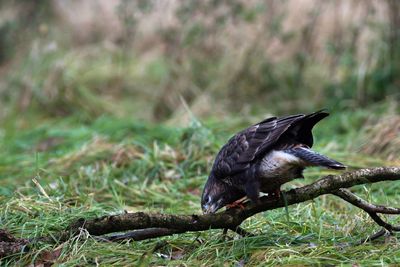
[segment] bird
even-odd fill
[[[343,164],[311,150],[314,142],[312,132],[313,127],[320,121],[330,114],[325,110],[320,110],[307,115],[301,114],[278,117],[270,117],[239,132],[229,139],[217,154],[202,193],[201,202],[201,207],[204,214],[214,213],[224,206],[230,207],[239,206],[243,198],[249,199],[255,203],[259,202],[260,192],[279,198],[280,194],[280,186],[296,178],[304,178],[303,171],[306,167],[318,166],[340,170],[347,167]]]

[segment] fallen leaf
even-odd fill
[[[184,250],[173,250],[171,254],[171,259],[174,260],[178,260],[183,258],[184,256]]]

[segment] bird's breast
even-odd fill
[[[267,178],[273,178],[277,177],[282,178],[298,178],[292,176],[298,176],[299,167],[301,167],[303,163],[301,159],[293,155],[288,153],[281,150],[273,150],[266,154],[262,159],[260,163],[260,176]]]

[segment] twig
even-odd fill
[[[375,240],[382,236],[385,236],[390,235],[390,232],[383,228],[382,229],[366,238],[359,241],[357,244],[360,245],[365,243],[368,242]]]
[[[170,235],[178,233],[181,231],[177,230],[164,228],[148,228],[150,229],[146,229],[136,230],[131,232],[106,236],[102,236],[99,240],[104,241],[109,241],[118,242],[131,239],[137,241],[154,238],[154,237],[158,237]]]
[[[344,200],[362,209],[367,212],[370,216],[376,223],[384,228],[391,233],[391,232],[396,231],[400,231],[400,226],[394,226],[382,220],[377,213],[392,214],[400,214],[400,209],[378,205],[371,204],[352,193],[347,189],[340,189],[332,193],[337,196],[338,196]]]
[[[351,192],[347,189],[342,188],[332,193],[338,196],[350,203],[362,209],[367,211],[367,210],[372,212],[386,214],[400,214],[400,209],[398,208],[388,207],[380,205],[375,205],[368,202],[357,196]]]
[[[381,226],[387,230],[391,233],[394,231],[400,231],[400,227],[398,226],[394,226],[382,220],[376,213],[372,212],[367,212],[370,216],[377,224]]]

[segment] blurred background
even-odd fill
[[[366,0],[340,1],[297,0],[277,1],[241,0],[223,1],[102,0],[72,1],[54,0],[34,1],[10,1],[0,2],[0,119],[5,120],[30,113],[46,117],[63,117],[77,114],[83,121],[89,121],[103,114],[132,117],[156,122],[169,121],[179,124],[185,121],[187,114],[184,102],[198,118],[251,115],[282,114],[294,112],[308,112],[315,109],[352,110],[379,105],[396,105],[400,97],[400,12],[400,2],[395,0],[370,1]]]
[[[256,0],[187,1],[179,0],[96,0],[76,1],[70,0],[16,1],[0,1],[0,133],[3,158],[0,169],[17,173],[24,153],[31,169],[39,165],[34,153],[42,152],[44,159],[58,157],[73,148],[80,148],[84,142],[91,142],[100,136],[128,143],[126,137],[131,136],[133,143],[144,138],[148,146],[155,140],[178,148],[182,140],[207,146],[204,142],[216,134],[207,163],[212,164],[212,156],[233,132],[269,116],[311,112],[326,107],[333,115],[316,132],[317,137],[326,137],[327,150],[377,155],[390,160],[397,160],[400,143],[400,1],[394,0],[335,0],[329,1],[307,0],[266,1]],[[176,134],[151,127],[156,125],[185,130]],[[196,142],[191,135],[203,132]],[[211,135],[205,133],[211,129]]]

